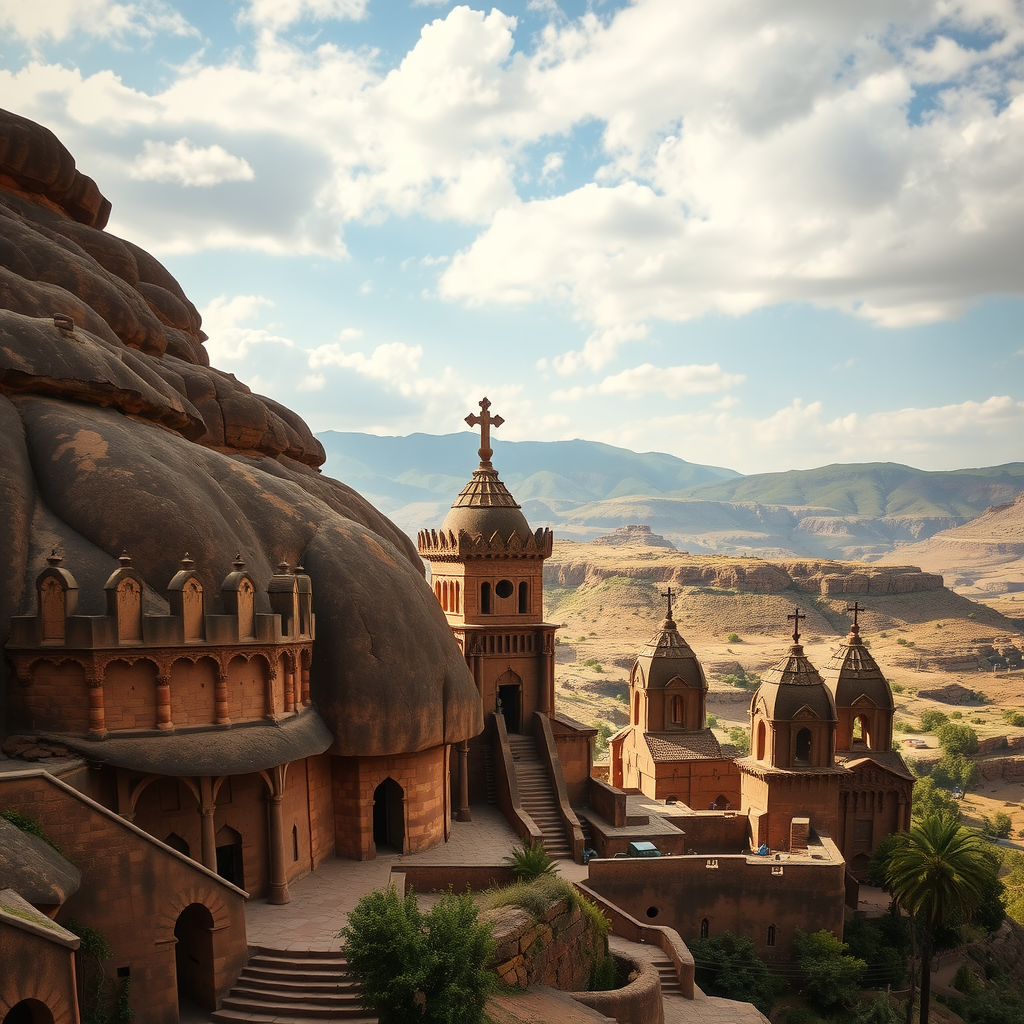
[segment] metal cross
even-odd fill
[[[846,610],[853,613],[853,631],[859,631],[858,616],[859,612],[866,610],[866,609],[858,605],[860,603],[855,600],[854,606],[848,606]]]
[[[801,614],[799,607],[795,607],[794,614],[788,615],[786,619],[794,621],[794,631],[792,635],[794,643],[798,645],[800,636],[799,629],[799,621],[806,618],[806,614]]]
[[[667,598],[667,610],[666,619],[671,620],[673,619],[672,610],[672,587],[669,585],[666,593],[662,593],[661,596]]]
[[[479,425],[481,429],[481,446],[478,452],[481,462],[489,464],[493,453],[490,444],[490,427],[499,428],[505,420],[499,415],[490,415],[489,410],[491,404],[488,398],[484,397],[479,403],[481,410],[481,415],[471,414],[465,417],[465,422],[472,427]]]

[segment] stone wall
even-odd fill
[[[539,918],[519,907],[504,907],[481,914],[479,919],[493,922],[497,946],[492,964],[502,984],[524,988],[533,985],[547,985],[566,991],[580,991],[588,988],[594,964],[606,954],[605,938],[596,934],[590,929],[581,909],[565,897],[552,903]]]

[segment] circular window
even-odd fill
[[[659,908],[655,906],[652,906],[647,909],[646,914],[648,918],[652,919],[657,917],[659,913]]]
[[[495,593],[500,598],[507,598],[512,596],[514,589],[512,582],[508,580],[500,580],[495,586]]]

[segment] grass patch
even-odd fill
[[[555,875],[543,875],[533,880],[514,882],[509,885],[485,891],[480,898],[484,909],[497,909],[508,906],[524,909],[536,918],[542,916],[554,902],[565,898],[571,907],[579,909],[588,925],[599,936],[607,936],[612,924],[596,904],[582,895],[568,880]]]

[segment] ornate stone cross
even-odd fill
[[[794,621],[794,631],[792,635],[794,644],[798,644],[800,639],[799,624],[801,619],[806,619],[806,614],[801,614],[799,607],[795,607],[794,614],[788,615],[786,619]]]
[[[852,632],[859,632],[858,616],[860,612],[866,610],[866,609],[858,605],[860,603],[855,600],[854,606],[848,606],[846,610],[853,613],[853,621]]]
[[[500,427],[504,421],[500,415],[491,415],[489,411],[491,404],[489,398],[485,397],[478,403],[481,409],[480,415],[472,414],[465,417],[465,422],[472,427],[479,425],[481,430],[481,445],[478,454],[482,463],[489,465],[493,453],[490,443],[490,429]]]
[[[673,617],[672,610],[672,589],[670,584],[665,592],[660,595],[667,598],[667,608],[666,619],[671,621]]]

